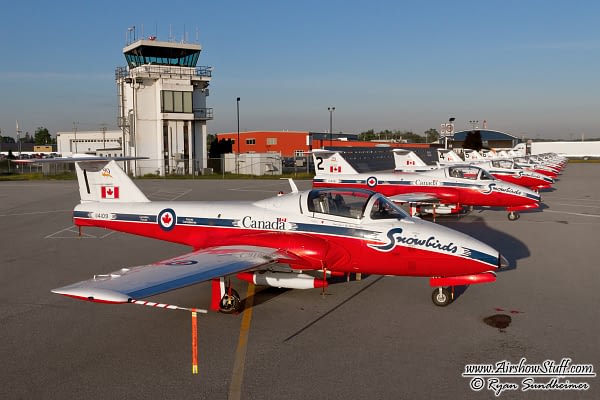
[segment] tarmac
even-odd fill
[[[478,399],[600,399],[600,378],[593,376],[463,376],[466,364],[520,364],[531,373],[531,365],[570,359],[572,364],[592,366],[594,376],[600,366],[600,184],[600,164],[569,164],[552,191],[542,192],[544,210],[521,214],[519,221],[508,221],[505,210],[474,210],[463,217],[438,217],[437,222],[469,234],[496,247],[512,264],[499,274],[496,283],[468,286],[449,307],[434,307],[427,278],[367,276],[360,280],[330,285],[323,296],[321,289],[291,290],[257,287],[254,295],[246,283],[235,280],[236,289],[246,300],[246,310],[236,316],[212,312],[198,317],[198,374],[192,374],[191,313],[127,305],[106,305],[78,301],[50,293],[51,289],[126,267],[149,263],[188,252],[187,247],[95,228],[84,229],[81,236],[72,224],[71,211],[80,200],[76,181],[0,182],[0,399],[187,399],[422,399],[445,398]],[[290,187],[285,180],[141,180],[136,182],[151,200],[250,200],[266,198]],[[205,283],[159,295],[151,300],[190,307],[208,308],[211,284]],[[575,390],[548,390],[554,380],[588,385]],[[530,382],[549,384],[545,390],[531,387]],[[310,181],[298,181],[300,190],[310,188]],[[506,389],[497,398],[493,391],[503,384]]]

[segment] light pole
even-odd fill
[[[328,110],[330,114],[330,130],[329,128],[330,136],[330,146],[332,146],[332,138],[333,134],[332,127],[332,115],[334,110],[335,112],[335,107],[328,107]]]
[[[237,142],[236,163],[236,172],[239,176],[239,164],[240,144],[240,135],[239,114],[239,107],[240,97],[237,97],[237,103],[236,101],[237,107]]]
[[[19,128],[18,121],[16,121],[16,126],[17,142],[18,146],[19,156],[18,158],[20,159],[22,158],[21,153],[21,142],[20,137],[21,131]]]
[[[471,120],[468,122],[472,124],[472,130],[475,130],[476,126],[477,125],[479,121],[477,120]]]
[[[450,133],[447,128],[447,131],[446,129],[445,144],[445,149],[449,148],[448,147],[448,134],[451,133],[453,137],[454,135],[454,125],[455,117],[451,117],[448,119],[449,123]]]

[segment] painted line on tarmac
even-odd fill
[[[600,205],[590,205],[574,204],[560,203],[555,204],[558,205],[573,207],[590,208],[600,208]]]
[[[276,194],[277,192],[273,190],[262,190],[254,189],[238,188],[235,188],[231,189],[227,189],[231,191],[244,192],[248,192],[267,193],[274,193]]]
[[[109,231],[102,235],[98,236],[83,232],[81,232],[81,236],[77,227],[73,225],[68,227],[48,235],[43,238],[46,239],[102,239],[107,237],[115,233],[117,231]],[[66,232],[71,233],[68,235],[62,235]]]
[[[72,212],[72,208],[68,210],[62,210],[42,211],[30,212],[18,213],[4,214],[0,214],[0,217],[17,216],[35,215],[42,214],[59,213],[68,212]]]
[[[178,199],[186,195],[192,191],[192,189],[188,189],[182,192],[180,191],[170,191],[160,190],[151,194],[148,195],[149,199],[150,197],[156,199],[155,201],[165,201],[163,200],[173,201]]]
[[[255,290],[255,285],[249,282],[248,286],[243,314],[237,348],[235,356],[234,364],[228,398],[228,400],[237,400],[241,399],[241,392],[245,365],[248,337],[253,309],[253,302]]]
[[[562,211],[550,210],[545,209],[547,210],[543,210],[544,213],[549,213],[564,214],[578,216],[587,217],[600,218],[600,215],[596,214],[592,214],[578,213]]]

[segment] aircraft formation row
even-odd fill
[[[414,216],[425,213],[454,213],[471,206],[500,207],[507,209],[511,220],[517,219],[519,211],[537,209],[541,200],[539,190],[549,188],[567,161],[553,154],[525,159],[472,160],[467,164],[453,152],[442,150],[439,165],[429,167],[409,151],[397,150],[395,154],[396,168],[395,172],[359,174],[338,152],[317,149],[313,153],[316,169],[312,190],[300,191],[290,179],[291,192],[258,201],[241,202],[221,201],[150,201],[117,164],[120,159],[89,157],[62,159],[75,162],[81,200],[73,212],[74,224],[79,227],[99,227],[186,245],[191,249],[190,253],[151,264],[125,268],[52,290],[55,293],[92,302],[141,304],[176,309],[181,307],[141,300],[164,292],[207,281],[212,281],[211,309],[227,313],[240,311],[242,301],[232,285],[233,277],[259,285],[296,289],[325,288],[331,277],[348,276],[355,273],[429,278],[434,305],[445,306],[453,301],[454,287],[495,281],[497,270],[508,266],[507,260],[493,247],[467,235]],[[412,213],[407,213],[398,203],[408,203]]]

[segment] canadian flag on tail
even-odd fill
[[[101,198],[104,199],[118,199],[119,197],[119,188],[118,186],[112,187],[114,186],[101,186]]]
[[[330,166],[330,173],[341,173],[341,166],[332,166],[334,165]]]

